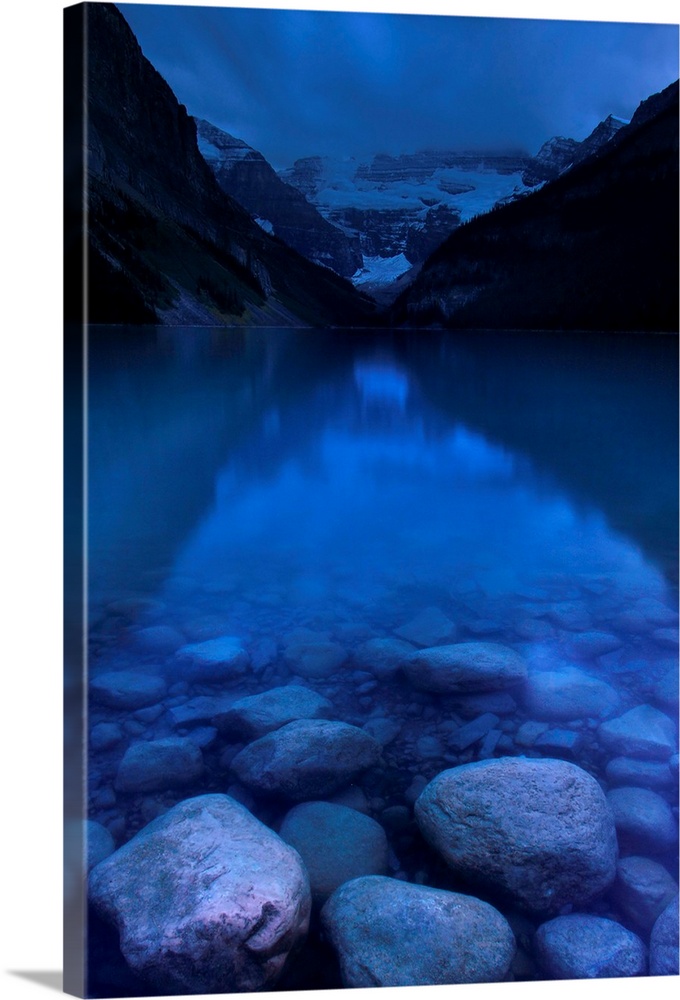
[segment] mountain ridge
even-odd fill
[[[641,103],[629,125],[619,128],[611,140],[540,189],[474,220],[454,232],[426,261],[412,286],[398,298],[390,317],[399,324],[548,329],[604,329],[678,330],[677,276],[678,272],[677,211],[678,201],[678,82]]]

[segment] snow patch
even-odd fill
[[[411,268],[411,264],[402,252],[394,257],[363,257],[363,268],[356,272],[351,279],[356,288],[365,285],[390,285],[399,277]]]
[[[274,233],[274,228],[273,224],[269,220],[254,216],[254,221],[266,232],[271,235],[275,234]]]

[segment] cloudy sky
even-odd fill
[[[678,76],[678,29],[671,25],[361,13],[118,4],[145,52],[192,114],[203,117],[258,148],[277,168],[290,165],[297,157],[319,154],[365,157],[377,152],[398,153],[427,148],[523,148],[534,154],[545,139],[557,134],[583,139],[609,112],[628,119],[642,99],[670,84]]]

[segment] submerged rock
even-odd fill
[[[526,680],[527,670],[525,661],[517,652],[502,644],[483,642],[469,642],[428,648],[415,652],[404,660],[403,669],[412,685],[420,690],[445,694],[449,693],[494,691],[516,686]]]
[[[647,969],[647,955],[645,946],[638,936],[614,921],[600,917],[582,914],[570,914],[553,919],[539,927],[534,939],[535,949],[539,960],[547,975],[554,979],[582,979],[632,977],[644,975]]]
[[[151,654],[164,654],[173,653],[186,642],[185,637],[175,629],[169,626],[155,625],[137,630],[131,636],[135,644],[141,651]]]
[[[347,658],[346,650],[338,644],[330,641],[303,641],[293,643],[286,648],[284,657],[287,665],[292,672],[302,677],[312,679],[328,677],[338,671]]]
[[[654,853],[666,851],[678,844],[678,830],[676,820],[668,803],[658,794],[648,789],[624,786],[613,789],[606,795],[613,813],[616,827],[622,846],[638,851]]]
[[[605,774],[607,781],[612,785],[627,785],[655,789],[663,789],[672,787],[674,783],[673,776],[667,762],[643,761],[625,757],[617,757],[610,760],[606,765]]]
[[[567,645],[567,651],[569,655],[577,659],[588,660],[619,649],[622,645],[622,640],[614,634],[600,631],[585,631],[571,638]]]
[[[319,720],[300,720],[290,723],[248,745],[233,758],[232,767],[239,780],[250,788],[300,801],[327,795],[349,783],[363,771],[377,763],[381,752],[379,743],[360,728],[344,723]]]
[[[228,710],[214,719],[220,730],[241,737],[245,740],[258,738],[290,722],[300,719],[311,719],[326,718],[333,713],[332,705],[328,700],[314,691],[296,684],[272,689],[263,693],[247,697],[233,703]]]
[[[188,644],[178,649],[174,656],[173,673],[188,681],[209,682],[227,681],[244,674],[248,668],[250,659],[239,638],[234,636],[221,636],[201,642]]]
[[[668,905],[655,922],[650,938],[650,975],[678,975],[680,970],[679,953],[679,918],[678,895]]]
[[[654,707],[645,704],[637,706],[619,717],[601,724],[598,730],[599,739],[605,748],[620,755],[646,760],[667,760],[677,749],[676,727],[671,719]]]
[[[616,870],[617,844],[612,814],[600,786],[594,778],[573,763],[549,759],[502,758],[468,764],[442,772],[425,789],[415,804],[416,819],[425,837],[458,875],[472,883],[507,895],[522,908],[539,913],[555,912],[565,905],[579,905],[593,899],[612,883]]]
[[[399,669],[405,657],[414,651],[413,644],[390,637],[388,638],[373,638],[363,643],[354,651],[353,658],[356,666],[363,670],[370,672],[373,676],[380,680],[393,676]]]
[[[121,951],[132,970],[164,994],[191,994],[257,991],[272,988],[282,972],[289,951],[306,936],[311,903],[307,876],[298,854],[240,805],[227,795],[204,795],[184,801],[154,821],[90,873],[90,899],[98,914],[119,929]]]
[[[158,791],[187,786],[202,776],[204,768],[203,757],[200,749],[192,740],[176,737],[172,737],[161,740],[144,741],[132,744],[126,752],[119,765],[115,783],[117,791],[129,793]]]
[[[515,953],[514,936],[505,918],[489,904],[473,897],[384,877],[370,876],[349,881],[333,894],[322,910],[322,925],[338,956],[343,984],[347,988],[369,987],[435,985],[502,981],[507,975]]]
[[[286,814],[280,829],[280,837],[298,851],[308,871],[313,901],[321,905],[341,884],[360,876],[385,874],[388,869],[388,842],[382,826],[374,820],[354,809],[328,802],[305,802],[294,807]]]
[[[631,856],[622,859],[618,864],[616,880],[611,892],[612,898],[627,918],[637,927],[648,933],[669,902],[678,894],[678,885],[663,865],[645,857]]]
[[[619,695],[608,683],[591,676],[578,668],[568,668],[557,671],[545,671],[531,674],[524,689],[524,703],[535,719],[561,720],[580,719],[610,715],[619,709],[620,703]]]
[[[89,693],[93,700],[102,705],[117,709],[135,709],[155,704],[163,699],[168,687],[162,677],[146,674],[141,674],[131,671],[114,671],[95,676],[89,682]]]
[[[436,607],[430,607],[425,609],[404,625],[395,630],[395,634],[401,638],[418,646],[425,647],[435,646],[446,641],[450,641],[455,638],[456,628],[455,623],[448,618]]]
[[[84,827],[85,834],[86,864],[88,871],[114,852],[115,848],[115,842],[113,837],[106,827],[95,821],[86,820]]]

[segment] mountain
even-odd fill
[[[199,149],[213,172],[221,188],[247,210],[266,231],[274,234],[309,259],[330,268],[340,275],[350,278],[363,265],[358,238],[352,238],[325,220],[299,190],[283,182],[263,156],[243,141],[230,135],[205,120],[195,119],[197,129]]]
[[[629,125],[622,125],[606,143],[545,186],[462,226],[426,261],[414,283],[398,299],[391,314],[393,321],[411,325],[441,324],[459,327],[678,331],[678,86],[677,82],[641,104]]]
[[[297,325],[363,325],[371,315],[373,305],[329,269],[314,265],[256,224],[245,209],[223,192],[198,149],[195,123],[165,81],[144,56],[122,13],[112,4],[88,3],[65,9],[67,147],[65,161],[65,302],[67,319],[79,320],[82,312],[81,265],[83,222],[79,145],[73,145],[82,106],[83,83],[87,101],[87,321],[94,323],[117,323]],[[83,50],[88,54],[85,81],[80,76]]]
[[[529,163],[522,176],[523,183],[529,188],[553,179],[573,165],[580,162],[598,150],[613,138],[621,128],[630,123],[610,114],[606,119],[599,123],[593,131],[582,141],[557,136],[547,140]]]
[[[309,157],[297,160],[292,167],[279,173],[280,178],[307,198],[329,222],[343,230],[350,239],[358,241],[363,257],[362,269],[353,276],[353,283],[378,298],[388,296],[394,281],[416,273],[418,267],[455,228],[475,215],[488,211],[499,202],[525,190],[521,177],[531,158],[522,151],[497,152],[424,150],[420,152],[395,156],[380,154],[364,163],[353,158]]]

